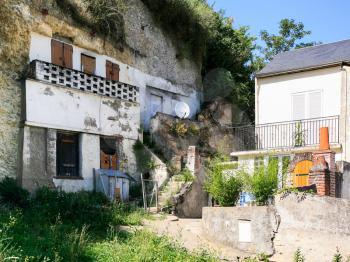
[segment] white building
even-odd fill
[[[300,49],[279,54],[261,71],[256,75],[255,96],[255,109],[256,115],[255,126],[235,128],[234,132],[237,138],[237,146],[232,154],[238,159],[239,163],[251,169],[264,162],[270,157],[278,157],[280,165],[280,173],[284,168],[285,163],[296,154],[315,151],[319,146],[319,131],[321,127],[329,127],[329,135],[330,149],[336,152],[335,161],[350,161],[350,134],[348,126],[350,121],[350,101],[349,97],[350,69],[350,40]]]
[[[33,191],[40,186],[48,186],[57,187],[67,191],[90,190],[94,189],[93,170],[102,168],[120,170],[128,173],[132,176],[136,175],[136,161],[132,148],[143,128],[147,129],[151,118],[157,111],[173,115],[174,105],[179,101],[185,102],[191,106],[192,116],[196,114],[200,104],[200,95],[195,89],[188,91],[160,77],[150,75],[110,57],[77,46],[68,38],[57,36],[50,37],[32,32],[29,55],[30,61],[30,73],[25,82],[23,108],[23,144],[21,176],[22,185],[29,190]]]

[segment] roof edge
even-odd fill
[[[257,78],[264,78],[273,76],[284,75],[302,72],[309,71],[326,68],[333,67],[337,66],[350,65],[350,61],[337,61],[339,62],[335,62],[321,65],[308,67],[295,69],[285,71],[266,73],[258,73],[254,76]]]

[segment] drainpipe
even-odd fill
[[[344,146],[343,144],[344,152],[344,159],[347,160],[347,131],[348,113],[348,73],[346,69],[344,68],[344,64],[342,64],[341,69],[341,71],[345,73],[345,83],[342,80],[342,85],[346,84],[345,85],[345,110],[344,115],[345,113],[344,126],[345,130],[344,131],[345,135],[344,136]]]
[[[258,125],[259,123],[259,100],[260,86],[259,81],[257,77],[255,77],[255,125]]]

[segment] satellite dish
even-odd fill
[[[187,104],[183,102],[177,102],[175,106],[175,112],[176,116],[182,119],[187,118],[189,117],[190,113],[190,109],[188,105],[189,104]]]

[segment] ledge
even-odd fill
[[[289,148],[269,149],[259,150],[243,151],[233,152],[229,155],[234,156],[250,156],[274,154],[278,154],[289,153],[287,154],[294,153],[301,153],[317,151],[319,150],[319,146],[317,145],[318,146],[313,146],[297,147]],[[341,152],[342,148],[341,144],[334,144],[330,145],[330,150],[336,151],[336,153]]]
[[[52,178],[57,179],[58,179],[62,180],[60,179],[71,180],[84,180],[84,178],[79,176],[80,177],[76,176],[75,177],[73,176],[56,176]]]

